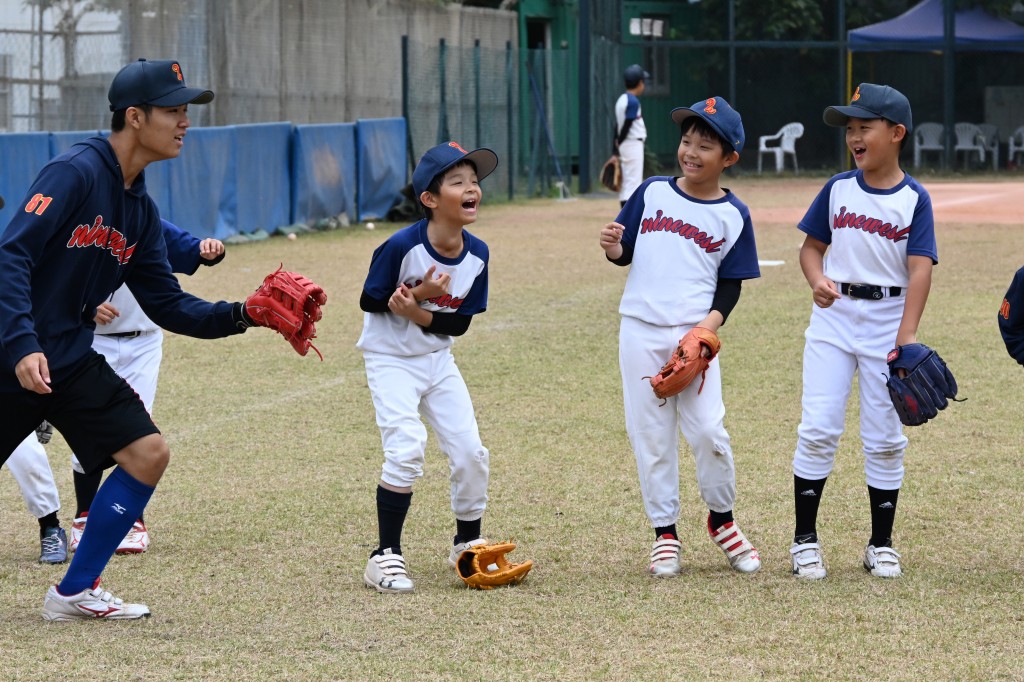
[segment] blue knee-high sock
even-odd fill
[[[101,574],[120,543],[144,509],[156,488],[141,483],[118,466],[111,473],[100,488],[89,510],[87,527],[66,574],[57,589],[61,594],[72,595],[92,587]]]

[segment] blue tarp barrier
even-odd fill
[[[0,211],[0,234],[4,231],[16,211],[20,209],[23,201],[28,190],[39,171],[50,159],[50,134],[46,132],[36,133],[13,133],[0,135],[0,195],[4,198],[5,206]]]
[[[357,125],[358,165],[358,213],[360,221],[384,218],[391,207],[402,198],[400,192],[407,183],[406,170],[408,166],[406,139],[406,122],[404,118],[391,118],[387,119],[358,120]]]
[[[290,154],[292,134],[292,125],[287,122],[277,123],[242,125],[235,126],[235,141],[237,177],[237,231],[250,233],[262,228],[271,233],[277,228],[291,223],[291,163]]]
[[[169,185],[169,202],[157,201],[161,216],[199,238],[212,237],[222,240],[238,232],[235,153],[234,152],[235,136],[233,127],[190,128],[185,137],[185,144],[178,158],[166,161]],[[242,169],[242,173],[248,173],[249,169]],[[147,184],[150,177],[147,173]]]
[[[356,218],[356,150],[355,141],[356,123],[300,125],[294,128],[292,151],[292,219],[296,222],[312,223],[322,218],[326,218],[345,213],[353,223]]]
[[[55,157],[69,150],[71,146],[90,137],[105,134],[100,131],[94,130],[84,130],[80,131],[63,131],[50,133],[50,151],[51,157]]]

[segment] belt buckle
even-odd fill
[[[883,296],[882,288],[880,286],[864,284],[850,284],[849,290],[851,297],[856,298],[874,300],[881,300]]]

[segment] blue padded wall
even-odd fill
[[[356,221],[356,154],[355,139],[356,125],[352,123],[340,124],[325,124],[299,125],[294,128],[292,152],[292,219],[296,222],[312,223],[317,220],[345,213],[351,222]]]
[[[169,202],[158,202],[161,216],[199,238],[212,237],[224,239],[238,232],[236,188],[237,184],[234,148],[235,138],[233,127],[189,128],[182,151],[177,159],[161,162],[167,164],[169,191]]]
[[[407,183],[407,172],[408,164],[406,138],[406,122],[404,118],[362,119],[357,122],[358,172],[358,213],[360,221],[384,218],[391,207],[402,198],[400,192]]]
[[[4,198],[5,206],[0,211],[0,234],[4,231],[17,210],[21,208],[25,195],[39,171],[50,159],[50,134],[46,132],[36,133],[13,133],[0,135],[0,196]]]
[[[291,157],[292,126],[289,122],[242,125],[234,126],[237,176],[237,231],[249,233],[261,228],[271,233],[278,227],[292,223],[291,212]]]

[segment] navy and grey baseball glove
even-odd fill
[[[920,425],[935,417],[939,411],[948,407],[948,399],[955,400],[958,390],[956,380],[940,356],[932,348],[920,343],[898,346],[889,353],[887,359],[890,375],[886,382],[893,404],[902,423],[908,426]],[[900,378],[899,369],[905,370],[906,375]]]

